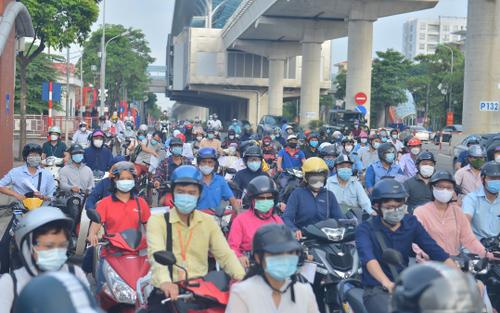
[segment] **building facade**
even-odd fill
[[[413,19],[408,21],[403,24],[403,53],[408,59],[412,59],[421,54],[433,54],[435,51],[437,46],[441,44],[458,42],[463,41],[467,23],[467,19],[464,17],[445,17],[443,16],[436,19]]]

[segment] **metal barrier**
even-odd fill
[[[67,118],[64,116],[56,116],[52,118],[52,126],[57,126],[61,128],[62,133],[63,137],[68,127],[68,134],[73,134],[77,130],[80,123],[83,119],[89,126],[89,128],[98,124],[98,117],[71,117]],[[43,138],[47,137],[49,128],[48,121],[48,116],[42,115],[26,115],[26,132],[28,137],[37,138]],[[19,135],[20,131],[20,115],[15,113],[14,118],[14,136]]]

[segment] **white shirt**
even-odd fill
[[[256,275],[232,286],[229,301],[225,313],[315,313],[319,312],[313,290],[309,284],[296,282],[293,287],[295,294],[295,303],[291,299],[291,288],[289,288],[281,296],[279,307],[276,307],[272,297],[272,290],[260,275]],[[285,284],[284,287],[285,289],[288,284]]]
[[[0,313],[10,313],[12,305],[14,300],[13,285],[13,280],[9,274],[3,274],[0,278],[0,288],[1,292],[0,301]],[[23,266],[22,268],[15,270],[14,273],[16,277],[17,283],[17,295],[19,295],[23,289],[33,277],[28,272]],[[82,269],[78,266],[74,266],[75,270],[75,276],[86,286],[90,288],[88,281]],[[68,265],[64,265],[60,271],[65,272],[69,272]]]
[[[80,131],[82,130],[77,130],[73,135],[72,140],[73,144],[79,144],[84,148],[88,147],[89,145],[89,137],[91,133],[88,129],[84,132]]]

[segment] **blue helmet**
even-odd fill
[[[202,148],[198,151],[198,155],[197,158],[198,162],[203,159],[212,159],[216,160],[218,159],[217,152],[214,148],[208,147],[204,147],[206,148]]]
[[[202,188],[203,184],[203,176],[201,172],[195,166],[189,165],[184,165],[177,167],[173,172],[171,176],[172,190],[176,184],[195,184]]]

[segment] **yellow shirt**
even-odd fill
[[[172,244],[173,252],[177,260],[177,264],[187,269],[190,278],[205,276],[208,272],[208,258],[209,252],[213,255],[223,269],[228,274],[234,279],[240,280],[244,277],[245,273],[244,269],[238,260],[235,254],[230,248],[222,232],[219,227],[215,222],[212,216],[196,210],[191,214],[189,226],[184,224],[180,219],[175,209],[171,209],[169,220],[172,225]],[[152,270],[152,285],[159,288],[162,283],[167,282],[171,282],[170,274],[167,266],[162,265],[155,262],[153,256],[153,252],[166,250],[166,239],[167,233],[165,219],[164,215],[152,215],[148,222],[147,228],[148,250],[148,255]],[[178,281],[183,279],[183,272],[174,266],[173,280]],[[181,251],[185,251],[185,260],[183,259]],[[179,241],[179,233],[182,239]]]

